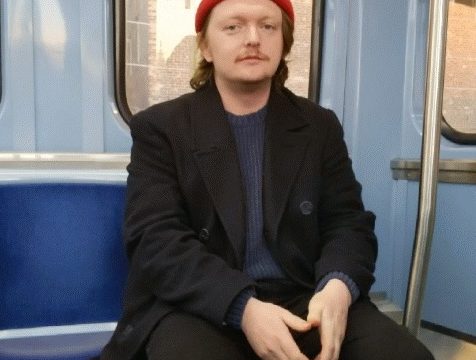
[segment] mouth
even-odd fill
[[[261,61],[266,60],[266,57],[262,55],[245,55],[247,56],[240,57],[238,58],[238,62],[249,61]]]

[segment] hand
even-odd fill
[[[307,321],[314,327],[319,327],[321,347],[321,351],[315,360],[338,360],[343,339],[344,339],[347,323],[348,308],[350,307],[352,301],[350,292],[345,283],[338,279],[331,279],[323,289],[312,297],[309,303],[309,311]]]
[[[244,311],[241,324],[242,329],[255,353],[262,359],[269,360],[308,360],[308,358],[302,353],[292,337],[289,328],[302,332],[308,331],[312,328],[309,323],[283,308],[276,305],[251,298],[246,305]]]

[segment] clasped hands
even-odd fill
[[[338,360],[341,346],[346,331],[348,309],[351,304],[351,295],[346,285],[340,280],[332,278],[323,289],[312,297],[309,303],[307,320],[302,319],[282,307],[253,298],[248,301],[243,314],[242,323],[242,329],[255,353],[262,359],[267,360]],[[316,328],[316,342],[320,339],[321,351],[315,359],[309,359],[302,353],[291,335],[290,329],[300,332],[306,332]]]

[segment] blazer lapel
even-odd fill
[[[191,104],[191,124],[194,135],[196,148],[194,155],[208,191],[234,250],[237,263],[241,267],[243,262],[244,254],[245,220],[245,209],[242,179],[234,138],[226,118],[226,114],[217,90],[214,84],[210,84],[205,88],[197,92]]]
[[[293,104],[287,96],[280,92],[272,91],[268,105],[268,111],[266,121],[266,129],[264,155],[263,188],[264,226],[267,240],[276,239],[278,226],[283,214],[294,180],[303,160],[310,138],[306,131],[310,124],[302,116],[297,106]]]

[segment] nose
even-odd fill
[[[259,34],[257,27],[253,26],[250,26],[248,29],[246,36],[246,46],[254,47],[259,46],[260,43]]]

